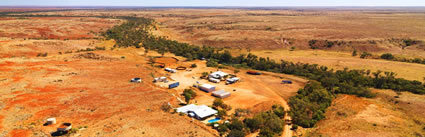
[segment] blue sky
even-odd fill
[[[425,6],[425,0],[0,0],[0,5],[5,6]]]

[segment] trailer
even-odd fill
[[[292,84],[292,81],[288,80],[282,80],[282,82],[280,83],[285,84]]]
[[[231,78],[230,78],[226,80],[226,84],[231,84],[235,83],[240,80],[239,78],[235,77]]]
[[[175,88],[179,86],[179,82],[174,83],[170,84],[169,85],[169,89]]]
[[[261,73],[260,72],[252,71],[247,71],[247,74],[256,75],[261,75]]]
[[[171,73],[176,73],[177,71],[177,70],[169,68],[165,68],[164,70]]]
[[[164,82],[168,79],[165,77],[156,77],[158,78],[154,78],[154,82]]]

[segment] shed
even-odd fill
[[[212,95],[219,98],[225,98],[230,96],[232,94],[229,92],[227,92],[223,90],[220,90],[212,92]]]
[[[216,87],[212,85],[208,84],[204,84],[200,86],[199,85],[199,89],[208,93],[214,91],[215,91]]]

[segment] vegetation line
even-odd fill
[[[259,70],[296,75],[308,78],[312,80],[303,89],[299,90],[297,95],[290,98],[289,103],[291,109],[290,114],[293,119],[293,124],[305,127],[313,127],[317,121],[323,119],[326,108],[330,106],[332,100],[336,94],[347,94],[356,95],[362,97],[374,97],[375,95],[367,88],[372,87],[380,89],[392,89],[398,92],[402,91],[406,91],[418,94],[425,94],[425,85],[419,81],[412,81],[401,78],[395,78],[395,73],[391,72],[372,72],[369,70],[351,70],[345,69],[336,71],[325,66],[321,66],[314,64],[295,63],[282,60],[277,62],[268,58],[259,57],[253,54],[242,55],[233,57],[230,52],[222,49],[205,46],[197,46],[166,39],[163,37],[157,37],[150,33],[150,30],[155,29],[154,24],[154,20],[145,18],[127,17],[128,22],[114,27],[106,31],[103,36],[108,39],[114,39],[116,43],[115,47],[129,47],[133,46],[137,48],[144,47],[147,51],[154,50],[162,54],[166,52],[170,52],[178,56],[183,56],[189,60],[206,58],[208,61],[207,66],[212,67],[222,66],[219,64],[227,65],[239,68],[249,68]]]
[[[360,58],[365,59],[365,58],[382,59],[392,61],[403,62],[412,63],[421,64],[425,64],[425,59],[417,58],[413,58],[397,57],[390,53],[385,53],[378,57],[367,52],[363,52],[360,56]],[[357,52],[355,49],[352,54],[352,56],[357,56]]]

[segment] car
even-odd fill
[[[142,81],[142,79],[140,78],[134,78],[130,80],[130,82],[137,83],[141,83]]]

